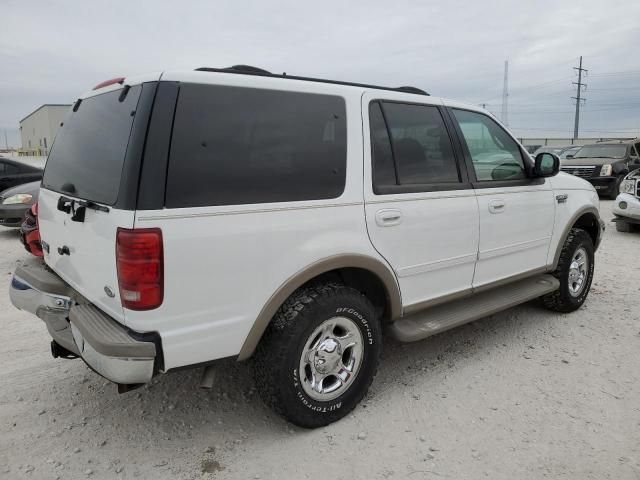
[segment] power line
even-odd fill
[[[576,97],[571,97],[576,100],[576,106],[574,124],[574,139],[578,139],[579,126],[579,122],[581,99],[581,90],[584,85],[586,88],[586,84],[582,83],[582,71],[587,72],[587,70],[582,68],[582,56],[580,56],[579,67],[572,67],[578,71],[578,82],[571,82],[576,85],[576,90],[577,92]]]
[[[530,86],[522,87],[514,89],[509,92],[509,96],[511,97],[515,95],[526,94],[532,90],[550,87],[554,86],[561,83],[566,83],[574,77],[564,77],[564,78],[548,81],[539,84],[535,84]],[[490,100],[501,98],[500,94],[492,97],[486,97],[482,100],[473,101],[469,103],[481,104]],[[548,95],[547,93],[542,95]]]
[[[591,77],[596,77],[615,76],[636,75],[640,74],[640,70],[632,70],[630,71],[608,72],[604,72],[593,74],[591,74]]]

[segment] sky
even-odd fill
[[[490,1],[465,0],[433,1],[332,1],[313,2],[184,0],[180,2],[154,1],[69,1],[2,0],[0,20],[0,147],[4,147],[4,129],[12,146],[19,146],[18,121],[44,103],[71,103],[82,93],[105,79],[159,71],[249,64],[277,72],[391,86],[414,85],[438,96],[484,105],[500,119],[505,59],[509,61],[508,126],[517,137],[572,137],[573,131],[577,74],[573,68],[582,54],[584,68],[588,69],[580,125],[580,137],[640,137],[640,2],[636,0]]]

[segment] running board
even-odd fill
[[[558,289],[560,284],[556,278],[547,274],[543,274],[496,287],[479,293],[417,312],[393,323],[389,328],[391,336],[402,342],[410,342],[420,340],[438,333],[493,314],[539,297]]]

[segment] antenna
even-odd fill
[[[503,86],[502,103],[501,120],[504,125],[508,127],[508,59],[504,63],[504,79]]]

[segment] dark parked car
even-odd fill
[[[0,192],[9,188],[26,183],[42,179],[43,173],[43,169],[29,165],[2,157],[0,157]]]
[[[571,146],[563,149],[562,151],[559,155],[559,157],[561,161],[569,158],[573,158],[576,154],[582,147],[580,146]]]
[[[13,187],[1,192],[0,195],[0,226],[11,227],[20,227],[23,219],[27,211],[37,202],[40,185],[40,181],[36,181]]]
[[[532,154],[542,146],[540,145],[527,145],[523,147],[525,148],[525,150],[530,154]]]
[[[563,146],[543,146],[537,149],[533,154],[534,157],[540,153],[552,153],[556,155],[562,160],[573,156],[580,150],[581,146],[571,145],[565,145]]]
[[[564,159],[561,164],[562,171],[584,178],[594,185],[599,194],[615,199],[619,193],[621,183],[626,175],[633,170],[640,168],[640,156],[638,150],[640,146],[640,137],[639,139],[615,142],[604,142],[583,146],[573,157]]]
[[[541,146],[533,152],[533,154],[534,158],[537,154],[542,153],[552,153],[558,156],[561,154],[564,149],[568,148],[568,146]]]

